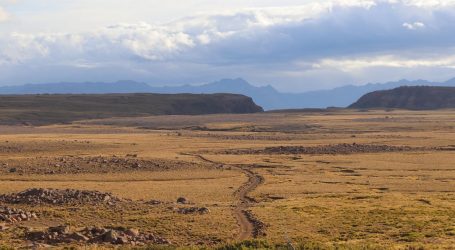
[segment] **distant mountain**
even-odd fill
[[[195,94],[206,93],[229,93],[246,95],[252,98],[259,105],[267,110],[274,109],[299,105],[297,102],[286,104],[282,102],[286,100],[287,94],[280,93],[272,87],[270,86],[257,87],[250,84],[244,80],[239,78],[237,79],[225,79],[215,82],[207,84],[195,86],[193,85],[187,85],[176,87],[153,87],[151,92],[162,93],[191,93]]]
[[[73,83],[63,82],[59,83],[37,84],[29,84],[17,86],[12,86],[0,87],[0,94],[6,95],[9,94],[95,94],[118,93],[144,93],[151,92],[151,88],[148,84],[131,81],[120,81],[113,83],[95,82]]]
[[[401,87],[390,90],[376,91],[369,93],[363,96],[355,103],[349,106],[351,108],[396,108],[400,109],[423,110],[432,109],[455,108],[455,87],[443,87],[421,86],[404,86],[406,87]]]
[[[436,86],[455,86],[455,78],[446,82],[439,83],[422,80],[411,81],[403,80],[396,82],[369,84],[359,86],[349,85],[329,90],[324,90],[299,93],[282,93],[270,86],[254,86],[242,79],[225,79],[212,83],[201,85],[187,85],[167,87],[153,87],[147,84],[130,81],[121,81],[113,83],[66,83],[32,84],[18,86],[0,87],[0,94],[31,94],[46,93],[53,94],[57,93],[68,94],[80,94],[85,93],[92,94],[115,93],[165,93],[169,94],[182,93],[204,94],[219,93],[227,93],[240,94],[252,97],[255,102],[266,110],[281,109],[315,108],[338,107],[346,107],[356,101],[363,95],[373,91],[391,89],[402,86],[413,86],[417,85]]]

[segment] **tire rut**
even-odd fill
[[[251,237],[251,236],[255,238],[264,234],[264,224],[256,218],[253,214],[249,209],[253,204],[258,202],[253,198],[248,195],[257,188],[264,181],[263,177],[254,172],[248,167],[239,167],[248,178],[248,181],[241,186],[235,193],[236,198],[237,196],[238,202],[234,210],[234,214],[240,226],[240,232],[238,236],[238,240],[245,240]]]
[[[238,188],[234,194],[237,200],[235,206],[233,210],[233,214],[237,221],[239,226],[239,232],[237,238],[238,240],[242,241],[252,237],[256,238],[257,237],[265,235],[265,224],[255,217],[253,213],[248,209],[254,204],[258,202],[248,194],[250,194],[253,191],[260,185],[264,182],[264,178],[260,175],[251,170],[251,166],[247,166],[243,165],[240,166],[236,165],[230,165],[219,162],[212,161],[199,154],[182,153],[182,155],[191,156],[195,157],[203,161],[213,164],[228,166],[241,170],[248,178],[247,182]]]

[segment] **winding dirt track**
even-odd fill
[[[208,159],[203,156],[198,154],[182,153],[183,155],[192,156],[209,163],[228,166],[239,169],[248,177],[248,181],[243,184],[234,194],[237,199],[233,213],[240,227],[238,237],[237,235],[238,240],[242,241],[252,237],[257,237],[260,233],[261,229],[257,227],[262,223],[254,218],[248,208],[252,206],[256,201],[248,195],[248,194],[256,189],[264,181],[263,177],[256,173],[252,171],[250,166],[242,166],[228,165],[220,162],[216,162]]]
[[[251,237],[258,237],[259,229],[256,224],[252,219],[251,215],[248,209],[252,204],[257,202],[248,195],[248,194],[256,189],[263,181],[263,177],[255,173],[246,167],[241,168],[248,177],[248,181],[241,186],[235,193],[238,201],[234,210],[234,215],[238,222],[240,227],[240,231],[238,237],[239,240],[245,240]]]

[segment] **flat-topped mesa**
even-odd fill
[[[77,120],[94,119],[116,117],[133,117],[155,115],[192,115],[215,114],[244,114],[262,112],[262,107],[256,105],[251,98],[243,95],[233,94],[159,94],[139,93],[137,94],[63,94],[41,95],[6,95],[0,96],[0,111],[3,115],[0,116],[0,124],[22,124],[41,125],[72,122]]]
[[[363,109],[374,108],[391,108],[398,109],[421,110],[431,110],[438,109],[455,108],[455,87],[443,87],[421,86],[408,86],[406,87],[401,87],[389,90],[371,92],[363,96],[356,102],[349,106],[349,108]]]

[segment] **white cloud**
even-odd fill
[[[421,22],[407,23],[406,21],[402,26],[407,29],[411,30],[415,30],[425,28],[425,24]]]
[[[9,15],[6,11],[1,5],[0,7],[0,22],[1,22],[5,21],[9,19]]]
[[[122,60],[140,59],[152,61],[169,60],[188,52],[196,58],[189,58],[184,55],[180,60],[203,60],[202,63],[212,60],[219,60],[223,55],[211,55],[219,58],[210,58],[202,59],[202,55],[198,55],[190,49],[197,50],[204,46],[212,47],[210,53],[220,53],[212,50],[216,44],[238,39],[254,41],[258,36],[266,35],[268,29],[285,25],[296,26],[316,20],[322,16],[327,15],[340,9],[358,8],[367,10],[376,5],[375,1],[369,0],[342,0],[344,1],[316,2],[299,6],[285,7],[253,8],[226,11],[189,17],[159,26],[146,23],[130,24],[118,24],[94,31],[75,34],[54,33],[34,34],[28,34],[14,33],[2,42],[8,44],[0,51],[0,56],[9,58],[9,62],[24,63],[27,59],[52,57],[56,58],[78,56],[79,58],[104,61],[117,59]],[[232,50],[239,44],[233,44]]]
[[[38,73],[23,81],[43,81],[44,72],[55,72],[53,76],[59,81],[71,81],[70,77],[87,77],[82,80],[94,80],[95,76],[101,78],[117,77],[121,79],[157,79],[162,82],[207,81],[214,78],[242,76],[251,79],[271,79],[284,82],[304,82],[307,76],[312,81],[319,79],[337,82],[341,78],[352,79],[346,75],[358,71],[366,71],[378,68],[405,69],[410,74],[423,67],[430,69],[454,69],[455,59],[447,55],[447,48],[455,46],[455,8],[438,8],[455,4],[455,1],[379,0],[343,0],[339,1],[319,1],[297,6],[270,7],[237,9],[199,14],[161,25],[144,22],[114,24],[104,28],[94,28],[83,32],[25,33],[16,32],[0,37],[0,62],[4,67],[0,71],[0,83],[15,81],[18,74],[32,66]],[[418,58],[409,56],[415,54],[427,55]],[[406,29],[420,32],[402,32]],[[428,56],[427,50],[435,53]],[[380,77],[372,73],[370,77]]]
[[[410,5],[420,7],[442,8],[446,7],[450,7],[455,5],[455,0],[400,0],[395,2],[402,2],[408,5]]]
[[[370,57],[366,58],[344,59],[324,59],[315,64],[313,68],[336,68],[348,72],[359,70],[364,70],[370,68],[380,67],[397,68],[409,68],[434,67],[451,68],[455,69],[455,54],[450,56],[442,56],[432,57],[428,56],[426,57],[422,56],[418,58],[412,58],[400,57],[392,55],[386,55]]]

